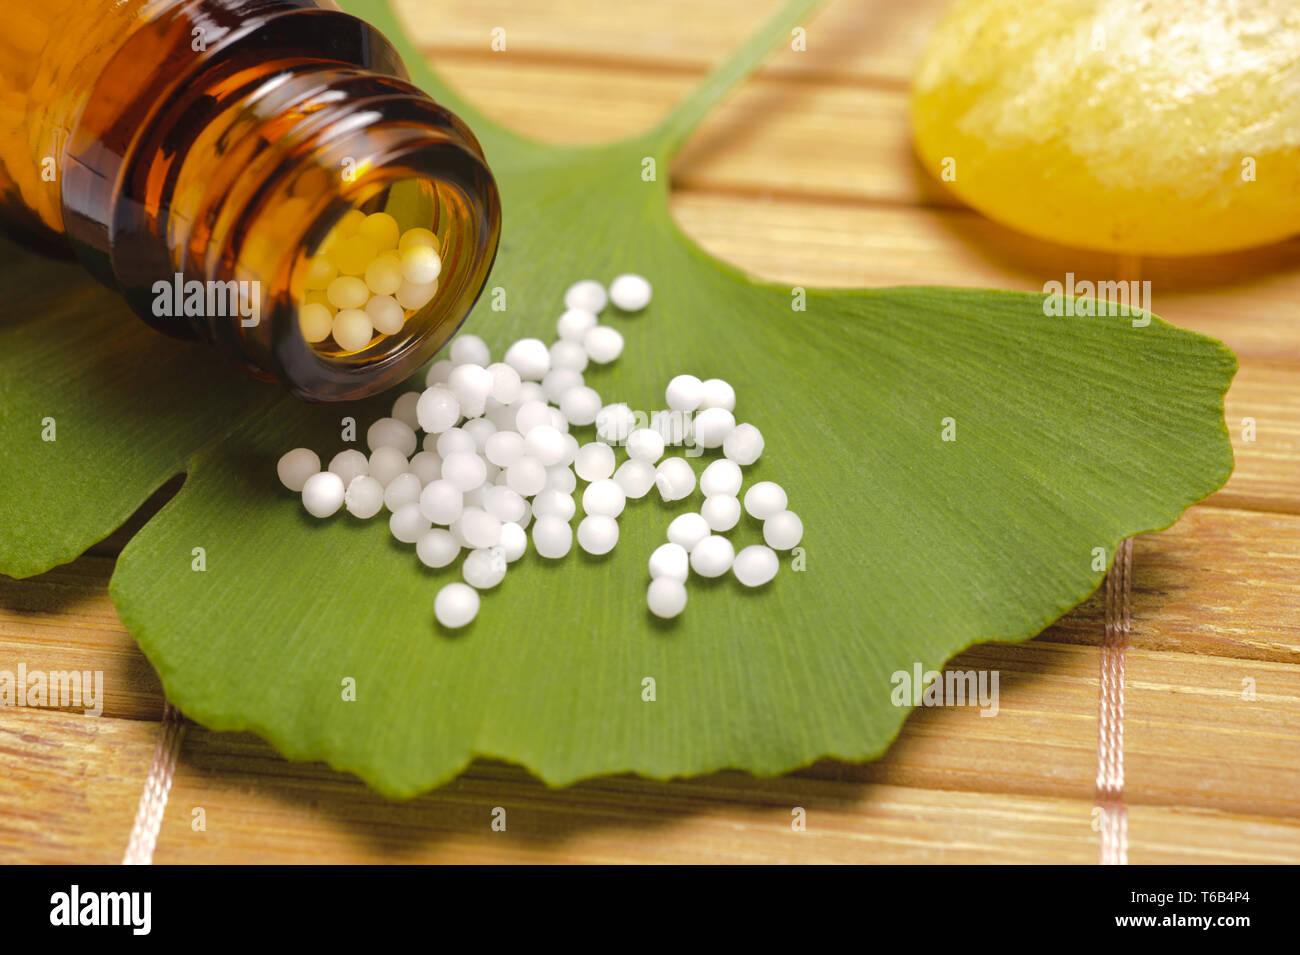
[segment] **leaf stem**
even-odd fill
[[[820,4],[821,0],[790,0],[754,33],[684,99],[672,111],[666,118],[647,138],[656,144],[665,158],[674,155],[681,147],[694,129],[717,103],[755,70],[777,42],[786,36]]]

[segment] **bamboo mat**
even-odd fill
[[[155,855],[156,862],[1097,862],[1100,839],[1097,812],[1099,653],[1105,630],[1103,596],[1097,595],[1029,644],[975,647],[955,664],[1001,670],[1001,713],[990,721],[967,709],[917,711],[885,758],[865,766],[828,762],[770,781],[729,772],[670,784],[615,777],[550,791],[517,768],[482,761],[444,789],[403,804],[388,803],[342,773],[283,760],[255,737],[188,728]],[[1263,249],[1197,261],[1147,260],[1122,266],[1153,282],[1153,309],[1171,322],[1219,337],[1236,349],[1242,367],[1226,403],[1238,466],[1228,486],[1165,531],[1135,541],[1124,731],[1129,862],[1300,862],[1300,239]],[[808,52],[782,51],[698,131],[673,170],[675,217],[706,249],[768,279],[811,285],[947,284],[1035,289],[1068,271],[1094,279],[1117,278],[1116,258],[1051,246],[1018,236],[955,204],[917,168],[908,143],[906,88],[912,64],[945,0],[835,0],[808,26]],[[157,679],[118,621],[105,587],[129,527],[75,562],[25,582],[0,578],[0,666],[104,670],[107,704],[100,720],[51,710],[0,709],[0,862],[119,862],[160,733],[163,702]],[[564,142],[610,139],[647,128],[772,10],[776,0],[669,0],[640,4],[402,0],[398,10],[437,66],[488,113],[537,138]],[[491,30],[507,29],[507,53],[490,52]],[[508,831],[491,830],[492,810],[508,809]],[[1243,441],[1243,418],[1255,419],[1256,439]],[[790,825],[795,806],[807,813],[803,832]]]

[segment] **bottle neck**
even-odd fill
[[[257,377],[279,380],[301,397],[320,400],[355,398],[381,391],[410,375],[448,340],[468,313],[488,277],[499,234],[499,199],[480,149],[469,128],[410,83],[392,46],[365,23],[346,14],[282,0],[174,4],[128,39],[103,75],[120,77],[124,63],[157,64],[130,72],[127,88],[93,91],[70,143],[63,190],[67,234],[79,259],[105,282],[119,289],[138,315],[163,332],[213,343]],[[443,267],[437,298],[396,332],[353,354],[330,353],[309,344],[298,329],[297,307],[302,295],[306,256],[349,209],[375,211],[400,193],[418,221],[441,238]]]

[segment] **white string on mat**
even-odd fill
[[[186,725],[183,715],[169,702],[165,702],[162,720],[162,735],[158,741],[150,771],[143,789],[122,865],[150,865],[152,861],[172,783],[177,759]]]
[[[1130,634],[1130,601],[1132,566],[1132,538],[1121,543],[1106,581],[1105,637],[1101,647],[1100,660],[1097,805],[1100,810],[1100,865],[1127,865],[1127,814],[1123,799],[1124,776],[1123,757],[1124,681],[1125,656]]]

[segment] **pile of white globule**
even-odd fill
[[[755,425],[735,422],[735,390],[724,380],[678,375],[666,384],[666,410],[646,415],[644,427],[626,403],[608,404],[583,379],[587,365],[612,363],[623,352],[623,335],[597,318],[610,302],[621,313],[639,312],[650,302],[651,284],[638,275],[620,275],[607,288],[590,279],[569,287],[553,345],[529,337],[513,343],[497,363],[480,337],[461,333],[450,344],[449,357],[430,365],[423,389],[398,396],[388,417],[375,421],[366,432],[369,456],[356,449],[340,451],[323,471],[317,453],[301,447],[282,455],[276,468],[283,486],[300,494],[306,512],[323,519],[344,508],[355,517],[368,520],[387,508],[391,533],[399,541],[414,545],[419,560],[432,569],[449,566],[465,549],[461,582],[446,584],[435,597],[435,617],[445,628],[461,628],[477,616],[480,591],[494,588],[527,549],[530,523],[533,548],[543,559],[560,560],[572,550],[579,479],[583,516],[575,531],[578,546],[594,556],[609,553],[619,541],[619,519],[629,499],[643,498],[654,488],[665,502],[685,501],[696,491],[697,476],[687,456],[664,456],[670,446],[722,451],[698,476],[703,505],[670,521],[666,541],[649,556],[648,609],[660,618],[672,618],[684,611],[688,574],[715,579],[730,570],[742,585],[758,588],[772,580],[780,566],[777,553],[799,544],[804,530],[779,484],[754,482],[741,497],[743,470],[762,454],[765,440]],[[736,550],[725,535],[741,518],[742,509],[761,522],[765,543]],[[594,424],[596,439],[583,445],[569,430]]]

